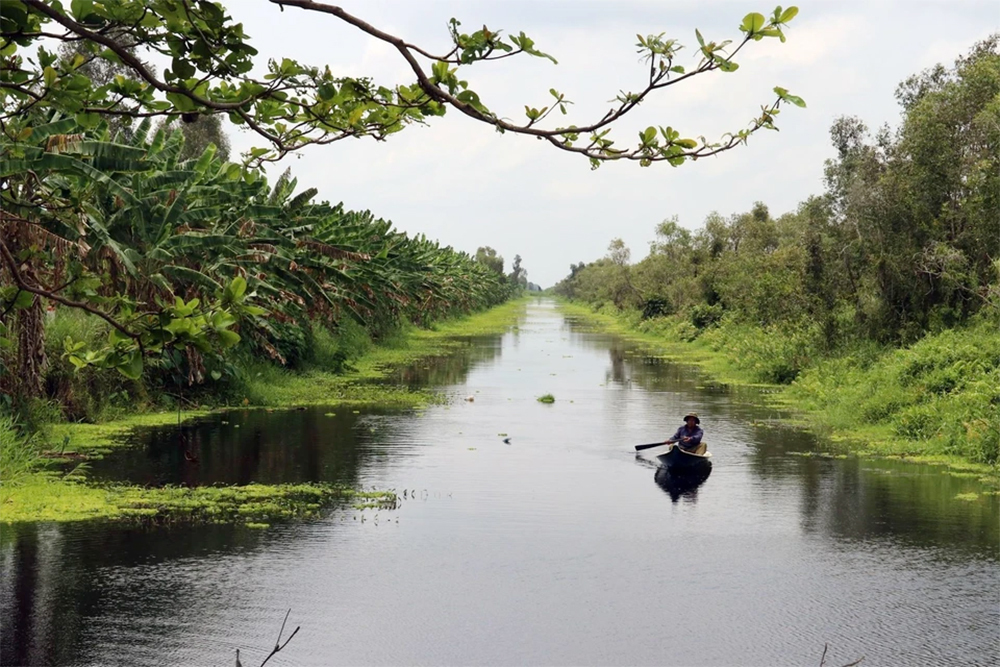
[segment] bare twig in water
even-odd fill
[[[284,619],[274,648],[263,661],[259,667],[262,667],[276,654],[284,648],[292,640],[299,630],[301,626],[297,626],[282,645],[281,638],[291,610],[289,608]]]
[[[825,662],[826,656],[828,649],[828,645],[829,644],[825,643],[819,667],[825,667]],[[862,662],[866,658],[863,656],[855,661],[842,666],[845,667],[854,667]]]

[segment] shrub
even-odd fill
[[[38,435],[26,435],[12,415],[8,414],[0,414],[0,483],[6,485],[15,484],[39,462]]]
[[[720,304],[715,304],[711,305],[703,303],[699,303],[690,309],[690,320],[692,325],[698,329],[705,329],[717,325],[720,321],[724,313],[723,308]]]
[[[673,306],[669,300],[665,298],[655,298],[646,300],[643,306],[642,315],[643,320],[672,314],[675,310]]]
[[[702,337],[715,350],[724,350],[737,367],[748,372],[754,381],[776,384],[787,384],[793,381],[803,369],[811,365],[821,344],[822,335],[818,324],[814,323],[764,327],[724,318],[718,327],[702,333]]]
[[[117,372],[112,372],[94,367],[77,368],[63,358],[65,338],[87,343],[89,347],[98,347],[108,334],[109,324],[97,317],[76,309],[59,308],[45,325],[45,349],[48,362],[44,383],[47,396],[55,402],[44,408],[37,404],[26,410],[20,410],[26,427],[37,421],[58,421],[63,418],[75,421],[97,422],[111,418],[124,411],[134,411],[137,402],[146,402],[148,394],[144,383],[131,380]],[[146,362],[151,371],[143,381],[154,383],[157,381],[159,362],[148,358]],[[39,410],[47,413],[36,421],[30,414]]]
[[[932,404],[924,404],[922,405],[912,405],[901,410],[897,414],[890,414],[894,433],[903,437],[915,440],[926,440],[938,435],[943,422],[938,405]]]

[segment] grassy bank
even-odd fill
[[[1000,435],[1000,340],[996,323],[983,318],[962,329],[952,329],[929,335],[905,349],[867,344],[833,354],[818,353],[809,331],[777,331],[725,325],[696,330],[690,322],[668,317],[643,320],[638,312],[618,312],[609,307],[596,312],[585,304],[561,302],[561,309],[641,344],[670,359],[698,366],[718,381],[735,386],[753,385],[771,388],[760,397],[791,409],[805,426],[826,437],[832,449],[873,456],[901,457],[923,462],[944,464],[996,477]]]
[[[121,485],[97,486],[86,483],[87,461],[128,445],[128,435],[134,428],[176,423],[230,407],[288,408],[315,404],[417,407],[437,399],[432,393],[372,382],[386,377],[395,369],[426,357],[440,355],[463,344],[461,337],[499,333],[517,321],[527,300],[521,299],[469,317],[439,322],[426,329],[410,326],[377,343],[357,336],[345,346],[344,341],[324,340],[315,362],[296,372],[265,363],[243,363],[235,380],[218,395],[199,393],[200,407],[165,411],[157,402],[136,400],[132,406],[140,412],[123,416],[120,410],[106,412],[116,417],[97,423],[66,422],[46,423],[35,429],[16,428],[12,419],[0,419],[0,519],[4,522],[43,520],[78,520],[92,518],[158,520],[212,520],[263,523],[275,518],[304,515],[309,506],[354,494],[352,490],[312,485],[243,488],[239,491],[216,489],[144,489]]]

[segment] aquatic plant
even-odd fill
[[[547,404],[551,404],[555,402],[555,397],[551,394],[545,394],[537,399],[538,402]]]

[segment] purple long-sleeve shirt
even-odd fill
[[[686,449],[693,449],[699,445],[703,437],[703,431],[700,426],[695,425],[693,429],[689,430],[686,424],[677,429],[673,436],[665,442],[678,442]],[[683,437],[691,438],[685,442],[680,442]]]

